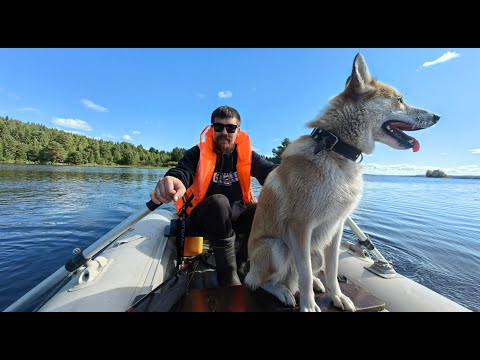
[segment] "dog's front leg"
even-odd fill
[[[319,278],[317,277],[321,271],[323,266],[323,255],[321,251],[317,250],[313,250],[311,256],[312,267],[313,279],[313,290],[317,292],[325,293],[325,288],[323,284]],[[314,235],[312,237],[312,242],[314,239],[315,233],[314,231]]]
[[[324,267],[324,263],[323,256],[324,258],[323,250],[321,246],[322,238],[326,238],[321,229],[323,228],[317,227],[312,231],[311,246],[311,257],[313,277],[313,291],[318,292],[325,293],[325,287],[322,282],[318,277],[323,269]]]
[[[350,298],[343,294],[338,283],[337,274],[338,276],[339,247],[343,231],[343,221],[334,236],[331,243],[326,246],[325,251],[325,255],[324,262],[325,260],[326,290],[327,294],[333,302],[334,306],[347,311],[355,311],[355,307]]]
[[[313,281],[312,267],[310,251],[311,247],[311,240],[312,230],[305,227],[304,225],[297,224],[292,226],[290,241],[291,250],[294,256],[298,274],[299,287],[300,307],[300,312],[321,312],[320,308],[316,303],[312,285]]]

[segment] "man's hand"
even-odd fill
[[[159,180],[153,192],[151,192],[151,200],[155,203],[168,203],[172,201],[172,200],[176,201],[183,196],[186,191],[184,184],[177,178],[170,176],[166,176]]]

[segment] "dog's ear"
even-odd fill
[[[372,82],[372,78],[368,69],[368,67],[362,55],[358,52],[354,60],[351,76],[347,79],[345,91],[346,90],[350,91],[355,94],[362,94],[367,92],[372,89],[371,82]]]
[[[306,125],[307,127],[312,128],[319,127],[324,128],[328,128],[330,124],[328,123],[323,115],[324,115],[325,109],[323,109],[316,117],[316,118],[312,120],[307,122]]]
[[[349,84],[351,79],[351,74],[347,79],[346,83],[345,84],[345,90],[347,88]]]

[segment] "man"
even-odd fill
[[[237,110],[228,106],[222,106],[213,111],[211,118],[211,124],[204,129],[200,136],[200,143],[188,150],[175,168],[168,170],[164,177],[160,179],[151,195],[152,201],[166,203],[174,201],[178,214],[183,206],[183,196],[186,192],[189,197],[193,193],[192,207],[187,208],[191,223],[195,229],[208,239],[214,250],[218,282],[221,287],[241,285],[237,272],[237,265],[235,255],[235,245],[236,233],[247,233],[247,241],[254,215],[256,199],[251,187],[250,176],[254,176],[262,186],[270,171],[277,166],[261,157],[251,149],[250,140],[247,134],[240,129],[241,118]],[[246,254],[246,242],[243,247]]]

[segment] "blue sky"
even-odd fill
[[[396,150],[378,143],[373,154],[363,159],[364,173],[409,175],[424,174],[427,169],[442,169],[450,175],[480,175],[480,130],[479,111],[476,107],[480,102],[480,49],[444,48],[389,49],[385,48],[306,48],[253,48],[216,49],[212,48],[169,49],[89,49],[85,48],[61,49],[38,48],[32,49],[4,49],[0,50],[0,115],[117,142],[126,141],[139,145],[170,151],[175,147],[190,148],[198,142],[199,133],[209,123],[211,112],[220,105],[234,106],[242,115],[242,128],[250,135],[254,149],[261,154],[269,156],[285,137],[293,140],[311,131],[304,124],[315,117],[331,97],[342,91],[357,51],[363,54],[373,76],[399,90],[408,104],[428,109],[441,115],[439,123],[433,127],[413,134],[421,144],[420,152]]]

